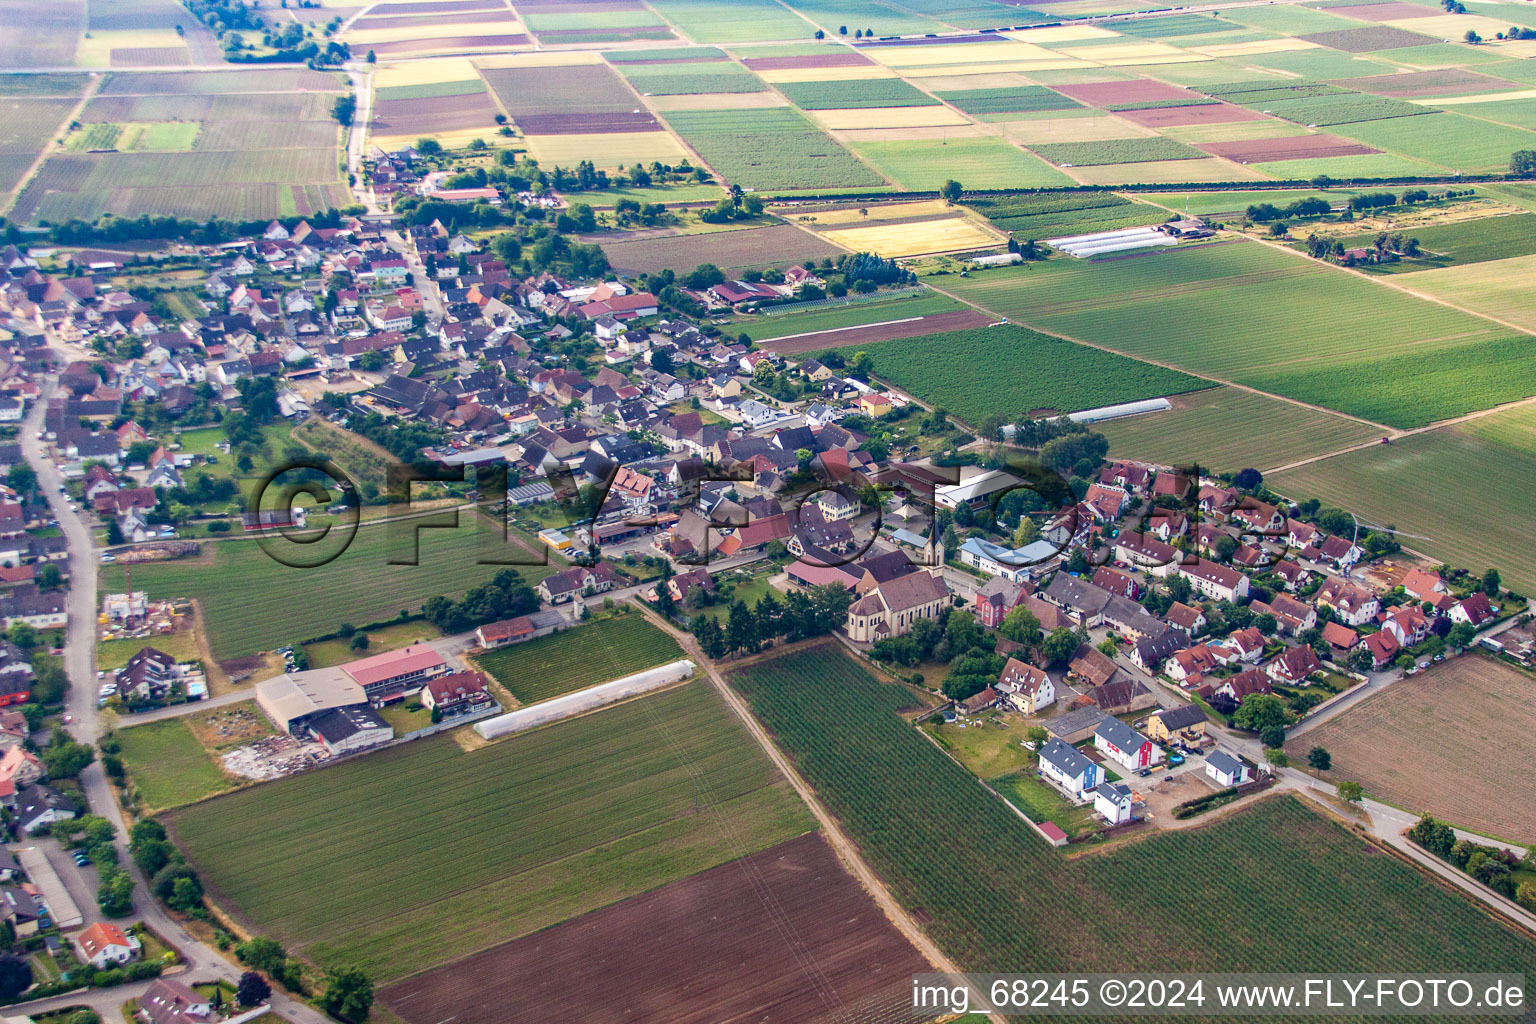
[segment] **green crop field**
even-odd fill
[[[725,52],[717,47],[680,47],[648,48],[606,51],[601,55],[610,63],[616,65],[630,64],[647,65],[658,63],[691,63],[709,60],[719,60],[726,57]]]
[[[1263,470],[1379,437],[1379,431],[1345,417],[1307,409],[1273,398],[1229,387],[1219,387],[1178,397],[1172,410],[1141,415],[1095,424],[1094,429],[1108,437],[1113,455],[1181,465],[1196,463],[1220,471],[1235,471],[1249,466]]]
[[[122,746],[121,756],[138,792],[142,795],[147,809],[151,812],[184,805],[224,791],[232,786],[181,717],[120,729],[117,734]]]
[[[967,188],[986,189],[1046,187],[1072,184],[1070,178],[1038,157],[999,138],[981,137],[950,140],[881,141],[851,143],[853,150],[903,187],[914,190],[937,190],[948,179],[960,180]]]
[[[642,65],[619,65],[619,70],[641,94],[664,95],[717,93],[744,93],[765,91],[768,86],[759,78],[740,64],[718,61],[685,63],[672,62]]]
[[[792,82],[780,83],[778,88],[790,101],[803,109],[871,108],[936,105],[940,102],[900,78],[887,78],[813,82]]]
[[[885,299],[879,298],[826,306],[800,312],[787,312],[742,319],[730,325],[730,334],[746,333],[753,341],[764,341],[789,336],[904,319],[970,308],[946,296],[931,291]]]
[[[1529,494],[1536,481],[1536,417],[1525,407],[1496,413],[1457,426],[1398,439],[1391,444],[1342,455],[1276,475],[1268,483],[1278,491],[1296,499],[1312,497],[1349,509],[1377,524],[1391,524],[1412,537],[1401,537],[1402,544],[1441,560],[1481,572],[1491,566],[1498,567],[1507,585],[1527,593],[1536,592],[1536,569],[1527,555],[1536,520]]]
[[[1059,971],[1186,970],[1342,971],[1497,970],[1531,974],[1536,968],[1536,943],[1493,920],[1470,900],[1430,881],[1409,865],[1379,853],[1292,796],[1278,796],[1203,828],[1158,834],[1102,855],[1067,860],[897,714],[911,700],[902,688],[880,683],[836,649],[823,647],[761,663],[734,674],[732,680],[903,906],[920,910],[928,934],[965,970]],[[1219,864],[1241,864],[1241,871],[1212,870]]]
[[[807,37],[807,23],[775,0],[657,0],[649,6],[685,36],[696,42],[738,42],[758,40],[798,40]]]
[[[1423,257],[1367,267],[1368,272],[1402,274],[1536,254],[1536,214],[1519,214],[1407,229],[1403,233],[1417,239],[1424,253]],[[1371,245],[1375,237],[1374,232],[1344,238],[1346,246]],[[1461,302],[1475,309],[1482,308],[1468,302]]]
[[[932,404],[942,406],[973,426],[990,413],[1002,416],[1006,423],[1037,409],[1052,409],[1063,413],[1134,400],[1188,392],[1210,384],[1200,378],[1051,337],[1018,326],[1002,325],[877,343],[863,347],[874,360],[874,372]]]
[[[1263,109],[1278,117],[1304,125],[1334,125],[1390,118],[1425,116],[1433,112],[1428,108],[1398,99],[1358,93],[1348,93],[1341,95],[1328,95],[1294,99],[1252,99],[1247,94],[1234,97],[1232,101],[1254,109]]]
[[[559,632],[478,656],[479,665],[512,693],[524,705],[608,681],[684,657],[682,650],[673,638],[638,614],[630,614]]]
[[[971,198],[963,201],[1000,230],[1010,232],[1018,239],[1041,239],[1155,224],[1167,219],[1166,210],[1133,202],[1121,196],[1107,193],[1046,193],[1035,195],[1018,195],[983,199]]]
[[[1081,107],[1078,102],[1062,94],[1041,86],[1019,86],[1008,88],[961,90],[939,93],[940,98],[968,114],[977,115],[1054,110]]]
[[[1074,142],[1035,144],[1029,146],[1033,151],[1053,163],[1064,166],[1085,166],[1205,158],[1208,154],[1167,137],[1155,137],[1116,139],[1092,142]]]
[[[1409,282],[1414,289],[1473,308],[1536,332],[1536,291],[1529,284],[1536,272],[1536,255],[1482,263],[1469,264],[1414,275]]]
[[[1524,343],[1499,325],[1255,242],[1190,247],[1128,258],[1093,261],[1064,260],[987,272],[947,284],[957,294],[1020,322],[1218,378],[1227,379],[1394,426],[1414,427],[1536,393],[1536,369],[1519,357]]]
[[[142,564],[133,568],[133,584],[156,599],[191,598],[199,601],[214,656],[223,661],[331,632],[347,621],[358,625],[395,618],[401,609],[418,610],[427,599],[439,595],[453,596],[491,579],[501,567],[476,563],[497,545],[493,526],[465,514],[457,530],[421,530],[419,565],[390,565],[388,559],[410,557],[410,541],[393,536],[389,525],[360,527],[351,546],[334,561],[315,569],[291,568],[270,558],[255,541],[236,540],[205,544],[203,556],[195,559]],[[105,589],[123,590],[122,566],[107,566],[102,569],[101,585]],[[531,582],[549,574],[556,566],[517,566],[522,576]]]
[[[485,91],[485,83],[479,78],[466,80],[381,87],[375,90],[375,99],[381,101],[409,99],[424,99],[477,94]]]
[[[754,188],[820,188],[885,184],[881,178],[796,111],[785,108],[666,112],[663,117],[710,165],[732,183]]]
[[[1344,126],[1338,132],[1373,146],[1409,157],[1426,160],[1461,172],[1506,171],[1509,166],[1510,155],[1517,150],[1536,148],[1536,132],[1476,120],[1453,113],[1433,113],[1420,117],[1397,117]]]
[[[812,829],[811,817],[710,685],[695,682],[467,752],[450,736],[433,737],[198,804],[168,817],[176,838],[220,899],[259,930],[296,948],[323,966],[357,965],[380,983],[433,967],[770,846]]]

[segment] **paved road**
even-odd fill
[[[68,728],[77,740],[94,743],[103,731],[96,704],[95,642],[98,559],[89,528],[59,492],[63,477],[47,457],[37,435],[56,381],[50,377],[26,417],[21,434],[22,452],[38,475],[39,484],[68,543],[70,576],[65,666],[71,684],[67,700]],[[120,860],[129,869],[137,884],[132,915],[121,920],[140,920],[181,950],[192,976],[199,981],[220,977],[236,982],[241,971],[217,951],[198,942],[148,893],[147,880],[130,862],[124,820],[108,780],[98,761],[82,772],[80,780],[92,811],[112,822],[119,832],[115,842]],[[105,1019],[116,1020],[122,1003],[142,992],[147,983],[70,996],[17,1005],[18,1012],[41,1011],[51,1006],[86,1004],[98,1009]],[[274,993],[272,1005],[294,1024],[326,1024],[327,1018],[316,1010],[285,995]],[[92,893],[80,906],[88,924],[102,918]],[[74,892],[65,874],[66,885]]]

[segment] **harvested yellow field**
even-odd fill
[[[754,93],[659,95],[647,97],[649,104],[658,111],[707,110],[778,107],[790,105],[783,97],[771,90]]]
[[[898,128],[842,130],[834,133],[840,141],[855,142],[878,142],[952,140],[987,137],[995,134],[980,125],[942,126]]]
[[[412,86],[473,80],[479,77],[477,69],[467,57],[419,60],[380,66],[375,73],[373,84],[376,89],[389,87]]]
[[[450,23],[426,21],[418,25],[383,29],[353,29],[344,34],[344,38],[351,46],[375,43],[454,38],[460,42],[455,48],[461,50],[471,45],[463,42],[464,38],[486,35],[520,34],[526,31],[518,20],[510,19],[469,23]]]
[[[1536,40],[1505,40],[1493,42],[1494,50],[1504,56],[1514,58],[1528,58],[1536,56]]]
[[[1303,126],[1278,119],[1265,119],[1253,121],[1175,126],[1168,126],[1161,129],[1163,134],[1182,142],[1194,144],[1296,136],[1313,133]]]
[[[1536,98],[1536,89],[1526,89],[1517,91],[1509,91],[1498,93],[1441,98],[1437,99],[1409,99],[1409,102],[1415,102],[1429,106],[1463,105],[1511,100]]]
[[[1190,47],[1195,51],[1213,57],[1222,57],[1254,55],[1310,49],[1317,48],[1317,44],[1297,38],[1282,38],[1276,39]]]
[[[786,219],[819,229],[828,226],[850,225],[898,220],[907,221],[922,217],[931,217],[954,214],[954,208],[941,199],[887,204],[879,203],[867,203],[860,207],[788,214]],[[868,218],[860,213],[860,209],[868,209]]]
[[[997,122],[997,126],[1011,140],[1025,144],[1038,143],[1102,141],[1123,138],[1156,136],[1157,132],[1128,120],[1109,115],[1097,116],[1073,116]]]
[[[997,245],[1003,240],[965,217],[957,216],[908,224],[898,224],[842,229],[822,232],[823,237],[854,252],[873,252],[888,259],[969,250]]]
[[[1469,29],[1492,41],[1496,34],[1509,29],[1509,22],[1474,13],[1462,14],[1446,14],[1422,18],[1405,19],[1390,21],[1385,24],[1420,34],[1447,39],[1461,40]]]
[[[668,131],[635,133],[608,133],[528,136],[525,140],[530,156],[547,166],[558,165],[573,166],[582,160],[591,160],[597,167],[608,168],[639,162],[674,162],[690,155]]]
[[[492,149],[513,148],[521,145],[523,140],[510,138],[500,135],[490,128],[479,128],[435,132],[432,136],[447,150],[463,149],[476,139],[483,141]],[[417,133],[409,135],[381,135],[369,134],[367,141],[370,147],[376,145],[388,152],[414,145],[421,136]]]
[[[1061,25],[1043,28],[1001,33],[1013,40],[1031,43],[1051,43],[1068,42],[1092,39],[1118,38],[1120,34],[1100,27],[1088,25]]]
[[[1212,157],[1205,159],[1162,161],[1068,168],[1063,170],[1085,184],[1102,185],[1153,184],[1172,184],[1190,182],[1256,180],[1273,180],[1268,176],[1250,167]]]
[[[780,69],[766,69],[755,72],[763,79],[771,83],[791,83],[813,81],[839,81],[892,78],[898,77],[888,69],[877,65],[864,65],[849,67],[800,68]]]
[[[923,88],[937,92],[978,89],[1008,89],[1033,84],[1025,75],[1015,72],[981,72],[973,74],[959,74],[946,69],[943,74],[925,76],[922,84]]]
[[[1121,56],[1099,60],[1103,67],[1134,67],[1156,65],[1186,64],[1209,61],[1212,57],[1187,51],[1176,51],[1172,53]]]
[[[902,68],[902,76],[911,79],[929,79],[934,77],[964,74],[997,74],[1008,73],[1026,75],[1039,71],[1061,70],[1098,67],[1089,62],[1063,56],[1047,60],[1040,60],[984,63],[973,65],[944,65],[929,67]]]
[[[1141,42],[1127,42],[1074,47],[1070,46],[1060,48],[1060,52],[1076,57],[1098,63],[1112,63],[1117,60],[1129,58],[1140,58],[1182,55],[1186,52],[1165,44]]]
[[[935,106],[841,109],[807,111],[808,115],[826,128],[836,130],[949,126],[967,126],[972,123],[961,114],[945,106]]]
[[[1057,55],[1042,47],[1010,40],[996,42],[938,45],[897,46],[875,49],[867,54],[892,67],[970,64],[995,61],[1044,60]]]
[[[593,50],[574,50],[552,51],[546,50],[505,55],[489,56],[474,59],[476,66],[487,69],[552,67],[563,66],[595,65],[604,63],[600,52]]]

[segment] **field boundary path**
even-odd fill
[[[892,923],[915,948],[941,972],[959,974],[961,970],[922,930],[892,894],[872,868],[864,861],[860,852],[810,786],[802,777],[738,694],[727,684],[713,661],[703,655],[693,636],[678,629],[641,602],[635,602],[647,619],[673,637],[708,675],[713,685],[777,768],[787,779],[818,821],[828,842],[846,868],[859,881]],[[1002,1015],[994,1014],[988,1018],[996,1024],[1007,1024]]]
[[[57,379],[48,377],[22,425],[20,442],[24,457],[37,474],[38,484],[67,541],[69,576],[65,669],[70,682],[65,709],[73,719],[69,730],[80,741],[94,744],[102,733],[102,720],[95,702],[95,642],[98,563],[90,527],[61,497],[62,478],[55,464],[46,457],[38,433]],[[187,975],[200,981],[221,978],[235,984],[242,972],[219,952],[197,940],[152,896],[147,879],[129,857],[125,821],[100,761],[95,760],[79,775],[91,810],[110,821],[118,831],[113,844],[135,883],[133,912],[122,920],[140,920],[180,949],[188,967]],[[15,1004],[14,1008],[24,1013],[69,1005],[90,1004],[108,1020],[118,1015],[122,1002],[142,994],[149,981],[36,1001],[37,1005]],[[270,1000],[273,1009],[293,1024],[327,1024],[328,1018],[306,1004],[275,989]],[[103,918],[96,905],[81,906],[88,923]]]

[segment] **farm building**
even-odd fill
[[[427,644],[414,644],[399,650],[388,652],[351,662],[341,666],[342,671],[362,688],[368,700],[381,704],[403,699],[407,694],[415,692],[428,680],[448,672],[450,667],[442,656]]]
[[[1141,227],[1045,240],[1046,244],[1079,259],[1110,253],[1161,246],[1171,246],[1179,244],[1177,239],[1155,227]]]
[[[312,721],[333,709],[367,704],[367,698],[362,686],[339,668],[325,668],[290,673],[256,684],[256,698],[258,705],[278,729],[294,735],[302,735]]]
[[[1167,398],[1154,398],[1135,402],[1123,403],[1070,413],[1068,419],[1078,423],[1095,423],[1153,412],[1166,411],[1173,408]]]
[[[692,660],[682,659],[661,666],[562,696],[476,723],[473,728],[483,739],[495,739],[551,723],[670,685],[689,677],[696,667]]]
[[[307,726],[311,736],[326,747],[333,755],[339,756],[362,751],[391,741],[394,737],[393,729],[367,704],[330,709],[314,717]]]

